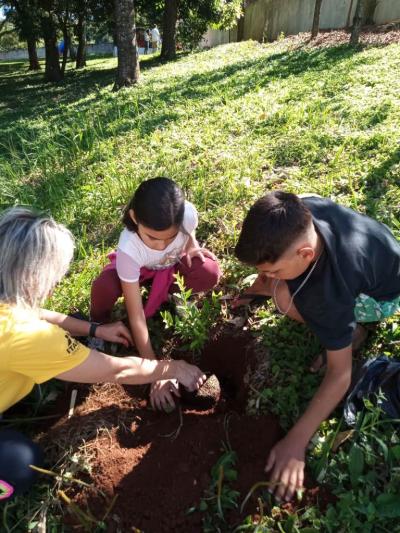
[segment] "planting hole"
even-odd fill
[[[211,482],[210,471],[224,451],[223,444],[228,442],[237,455],[237,479],[232,486],[244,497],[255,483],[265,479],[264,468],[268,452],[281,436],[277,420],[271,416],[250,417],[245,414],[247,395],[246,379],[260,358],[266,356],[249,332],[230,329],[221,329],[214,333],[197,361],[200,367],[210,376],[203,390],[194,397],[184,392],[179,406],[168,414],[149,409],[147,390],[142,387],[123,387],[111,384],[94,387],[82,404],[78,406],[73,417],[60,420],[44,437],[53,445],[59,444],[58,454],[75,440],[77,445],[84,443],[92,469],[91,480],[93,487],[76,490],[73,501],[83,509],[89,508],[96,517],[104,515],[105,499],[97,489],[101,490],[109,500],[118,495],[113,508],[107,519],[107,531],[130,531],[135,527],[148,533],[177,532],[201,532],[203,515],[199,510],[188,514],[187,510],[199,504]],[[227,520],[233,524],[240,520],[239,509],[229,513]],[[255,497],[246,506],[245,513],[255,512],[257,504]]]

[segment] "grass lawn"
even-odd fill
[[[323,195],[387,223],[400,240],[400,92],[399,88],[400,44],[355,49],[346,45],[317,48],[298,47],[286,40],[270,45],[248,42],[225,45],[212,50],[183,56],[173,63],[159,65],[154,57],[142,62],[141,83],[136,87],[116,93],[111,92],[117,59],[94,59],[84,71],[67,70],[66,79],[58,85],[44,84],[40,73],[27,73],[25,63],[0,63],[0,207],[24,204],[44,209],[69,227],[77,238],[77,253],[71,272],[48,303],[58,311],[88,310],[90,283],[105,262],[106,254],[115,247],[121,227],[121,210],[141,180],[166,174],[179,183],[200,212],[199,238],[222,259],[225,290],[233,292],[251,271],[236,263],[232,253],[246,209],[265,191],[279,188],[298,193],[311,192]],[[380,423],[372,406],[359,428],[334,454],[331,450],[336,435],[346,429],[340,422],[340,410],[323,424],[310,453],[310,465],[318,479],[327,483],[337,498],[326,510],[315,506],[298,509],[293,515],[278,505],[256,525],[249,519],[240,531],[332,531],[371,532],[400,531],[400,444],[392,426]],[[319,379],[306,371],[319,346],[305,329],[273,314],[268,306],[254,314],[254,331],[262,336],[271,356],[270,381],[274,388],[263,388],[250,399],[250,411],[273,410],[287,429],[312,396]],[[363,356],[385,353],[400,356],[399,316],[387,320],[371,335]],[[32,494],[3,507],[3,531],[25,531],[37,507],[38,494]],[[54,514],[49,531],[62,531]],[[40,488],[40,499],[51,490]]]

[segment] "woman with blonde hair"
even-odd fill
[[[141,384],[150,383],[163,379],[176,379],[184,386],[191,390],[197,390],[206,379],[200,369],[181,360],[163,361],[144,359],[137,357],[113,357],[88,348],[72,338],[89,335],[128,346],[132,341],[129,331],[121,322],[103,325],[79,320],[56,312],[45,310],[40,307],[66,273],[73,257],[74,243],[71,233],[63,226],[55,222],[52,218],[21,207],[15,207],[5,212],[0,218],[0,414],[30,393],[34,386],[55,377],[61,380],[84,383],[111,382],[123,384]],[[42,462],[41,451],[37,445],[16,431],[4,430],[0,432],[0,499],[25,491],[34,481],[34,472],[28,465]]]

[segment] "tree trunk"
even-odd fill
[[[134,26],[134,0],[114,0],[116,33],[116,37],[118,52],[118,62],[116,79],[113,90],[118,90],[122,87],[126,86],[130,86],[138,82],[140,71],[136,38],[136,34]]]
[[[63,51],[61,71],[64,76],[67,61],[69,48],[70,44],[70,39],[68,30],[69,14],[69,1],[67,0],[65,4],[65,18],[61,22],[62,26],[63,38]]]
[[[350,0],[349,10],[348,13],[346,23],[346,28],[347,30],[350,26],[351,12],[352,12],[353,4],[353,0]]]
[[[86,20],[85,13],[81,12],[78,17],[77,31],[78,41],[78,46],[76,56],[76,69],[82,68],[86,66]]]
[[[30,38],[28,39],[27,40],[27,45],[29,57],[29,70],[40,70],[40,65],[38,60],[36,46],[36,42],[35,38]]]
[[[165,60],[170,60],[175,59],[176,55],[176,27],[178,12],[178,0],[165,0],[165,4],[163,18],[163,36],[161,52],[161,58]]]
[[[59,54],[57,44],[57,28],[54,14],[50,10],[46,12],[46,16],[42,16],[41,21],[42,33],[45,45],[45,81],[56,82],[62,81],[63,77],[59,62]]]
[[[245,14],[248,2],[247,0],[242,0],[241,6],[242,10],[242,13],[237,23],[237,42],[240,42],[244,40],[245,17]]]
[[[64,75],[65,70],[68,57],[68,53],[70,45],[70,39],[69,35],[67,31],[66,30],[63,34],[64,46],[63,53],[61,70],[63,75]]]
[[[353,21],[353,25],[350,40],[350,45],[357,45],[359,42],[359,38],[362,26],[362,19],[363,11],[365,0],[357,0],[357,4]]]
[[[238,20],[237,25],[237,42],[242,42],[244,37],[244,27],[245,17],[244,13],[243,13]]]
[[[315,0],[314,15],[313,19],[311,35],[311,39],[315,39],[317,36],[319,31],[320,15],[322,0]]]
[[[71,39],[70,38],[69,45],[69,55],[71,60],[74,61],[76,60],[77,54],[76,56],[76,51],[75,47],[72,43]]]

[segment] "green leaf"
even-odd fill
[[[367,507],[367,511],[368,519],[369,520],[375,516],[376,512],[376,508],[373,502],[370,502]]]
[[[235,481],[237,478],[237,473],[235,470],[231,469],[227,469],[224,473],[224,476],[227,481]]]
[[[400,460],[400,445],[393,446],[395,447],[390,448],[390,452],[392,455],[396,460]]]
[[[376,441],[380,446],[382,450],[385,461],[387,460],[388,456],[388,448],[387,446],[382,439],[374,435],[374,438]]]
[[[207,501],[201,500],[199,507],[199,510],[202,511],[202,512],[207,510],[208,508],[208,506],[206,502]]]
[[[391,518],[395,518],[400,517],[400,494],[381,494],[377,497],[376,502],[377,514],[382,517]]]
[[[354,443],[350,450],[349,457],[349,464],[348,466],[352,484],[353,486],[358,484],[359,480],[364,468],[364,454],[362,448],[358,444]]]

